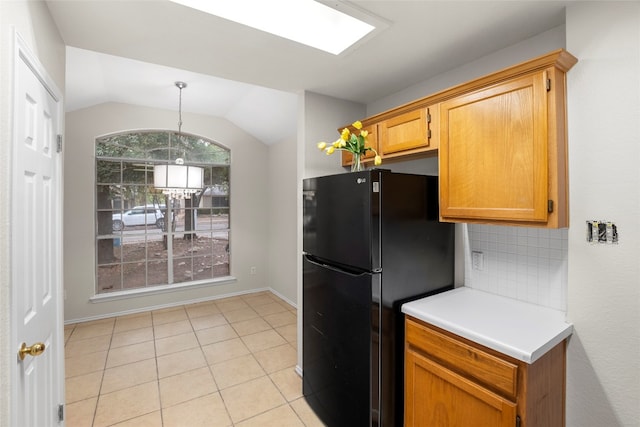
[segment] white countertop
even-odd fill
[[[573,326],[565,321],[565,313],[560,311],[465,287],[461,287],[453,290],[407,303],[402,306],[402,312],[423,321],[530,364],[572,334]]]

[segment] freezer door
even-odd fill
[[[370,271],[380,268],[379,225],[379,171],[364,171],[357,173],[348,173],[308,179],[304,180],[303,193],[304,220],[303,247],[304,252],[335,263]]]
[[[372,275],[366,274],[356,275],[342,273],[335,269],[328,269],[303,259],[303,393],[308,403],[327,426],[337,427],[370,426],[372,422],[371,398],[372,384],[371,377],[372,315],[374,311],[372,299]]]

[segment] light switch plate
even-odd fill
[[[484,270],[484,256],[483,252],[477,251],[472,251],[472,265],[474,270],[478,270],[480,271]]]

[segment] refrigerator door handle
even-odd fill
[[[354,277],[358,277],[375,273],[381,272],[381,269],[372,272],[360,270],[352,269],[345,267],[340,267],[333,265],[327,263],[312,255],[304,254],[307,261],[317,266]]]

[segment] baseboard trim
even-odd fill
[[[90,316],[81,318],[69,319],[64,319],[64,325],[68,325],[85,322],[99,320],[114,317],[127,315],[162,309],[208,301],[213,301],[230,297],[246,295],[268,291],[282,299],[294,308],[298,306],[280,293],[269,287],[261,288],[223,294],[222,295],[210,296],[196,299],[186,300],[164,304],[157,305],[128,310],[113,312],[94,316]]]

